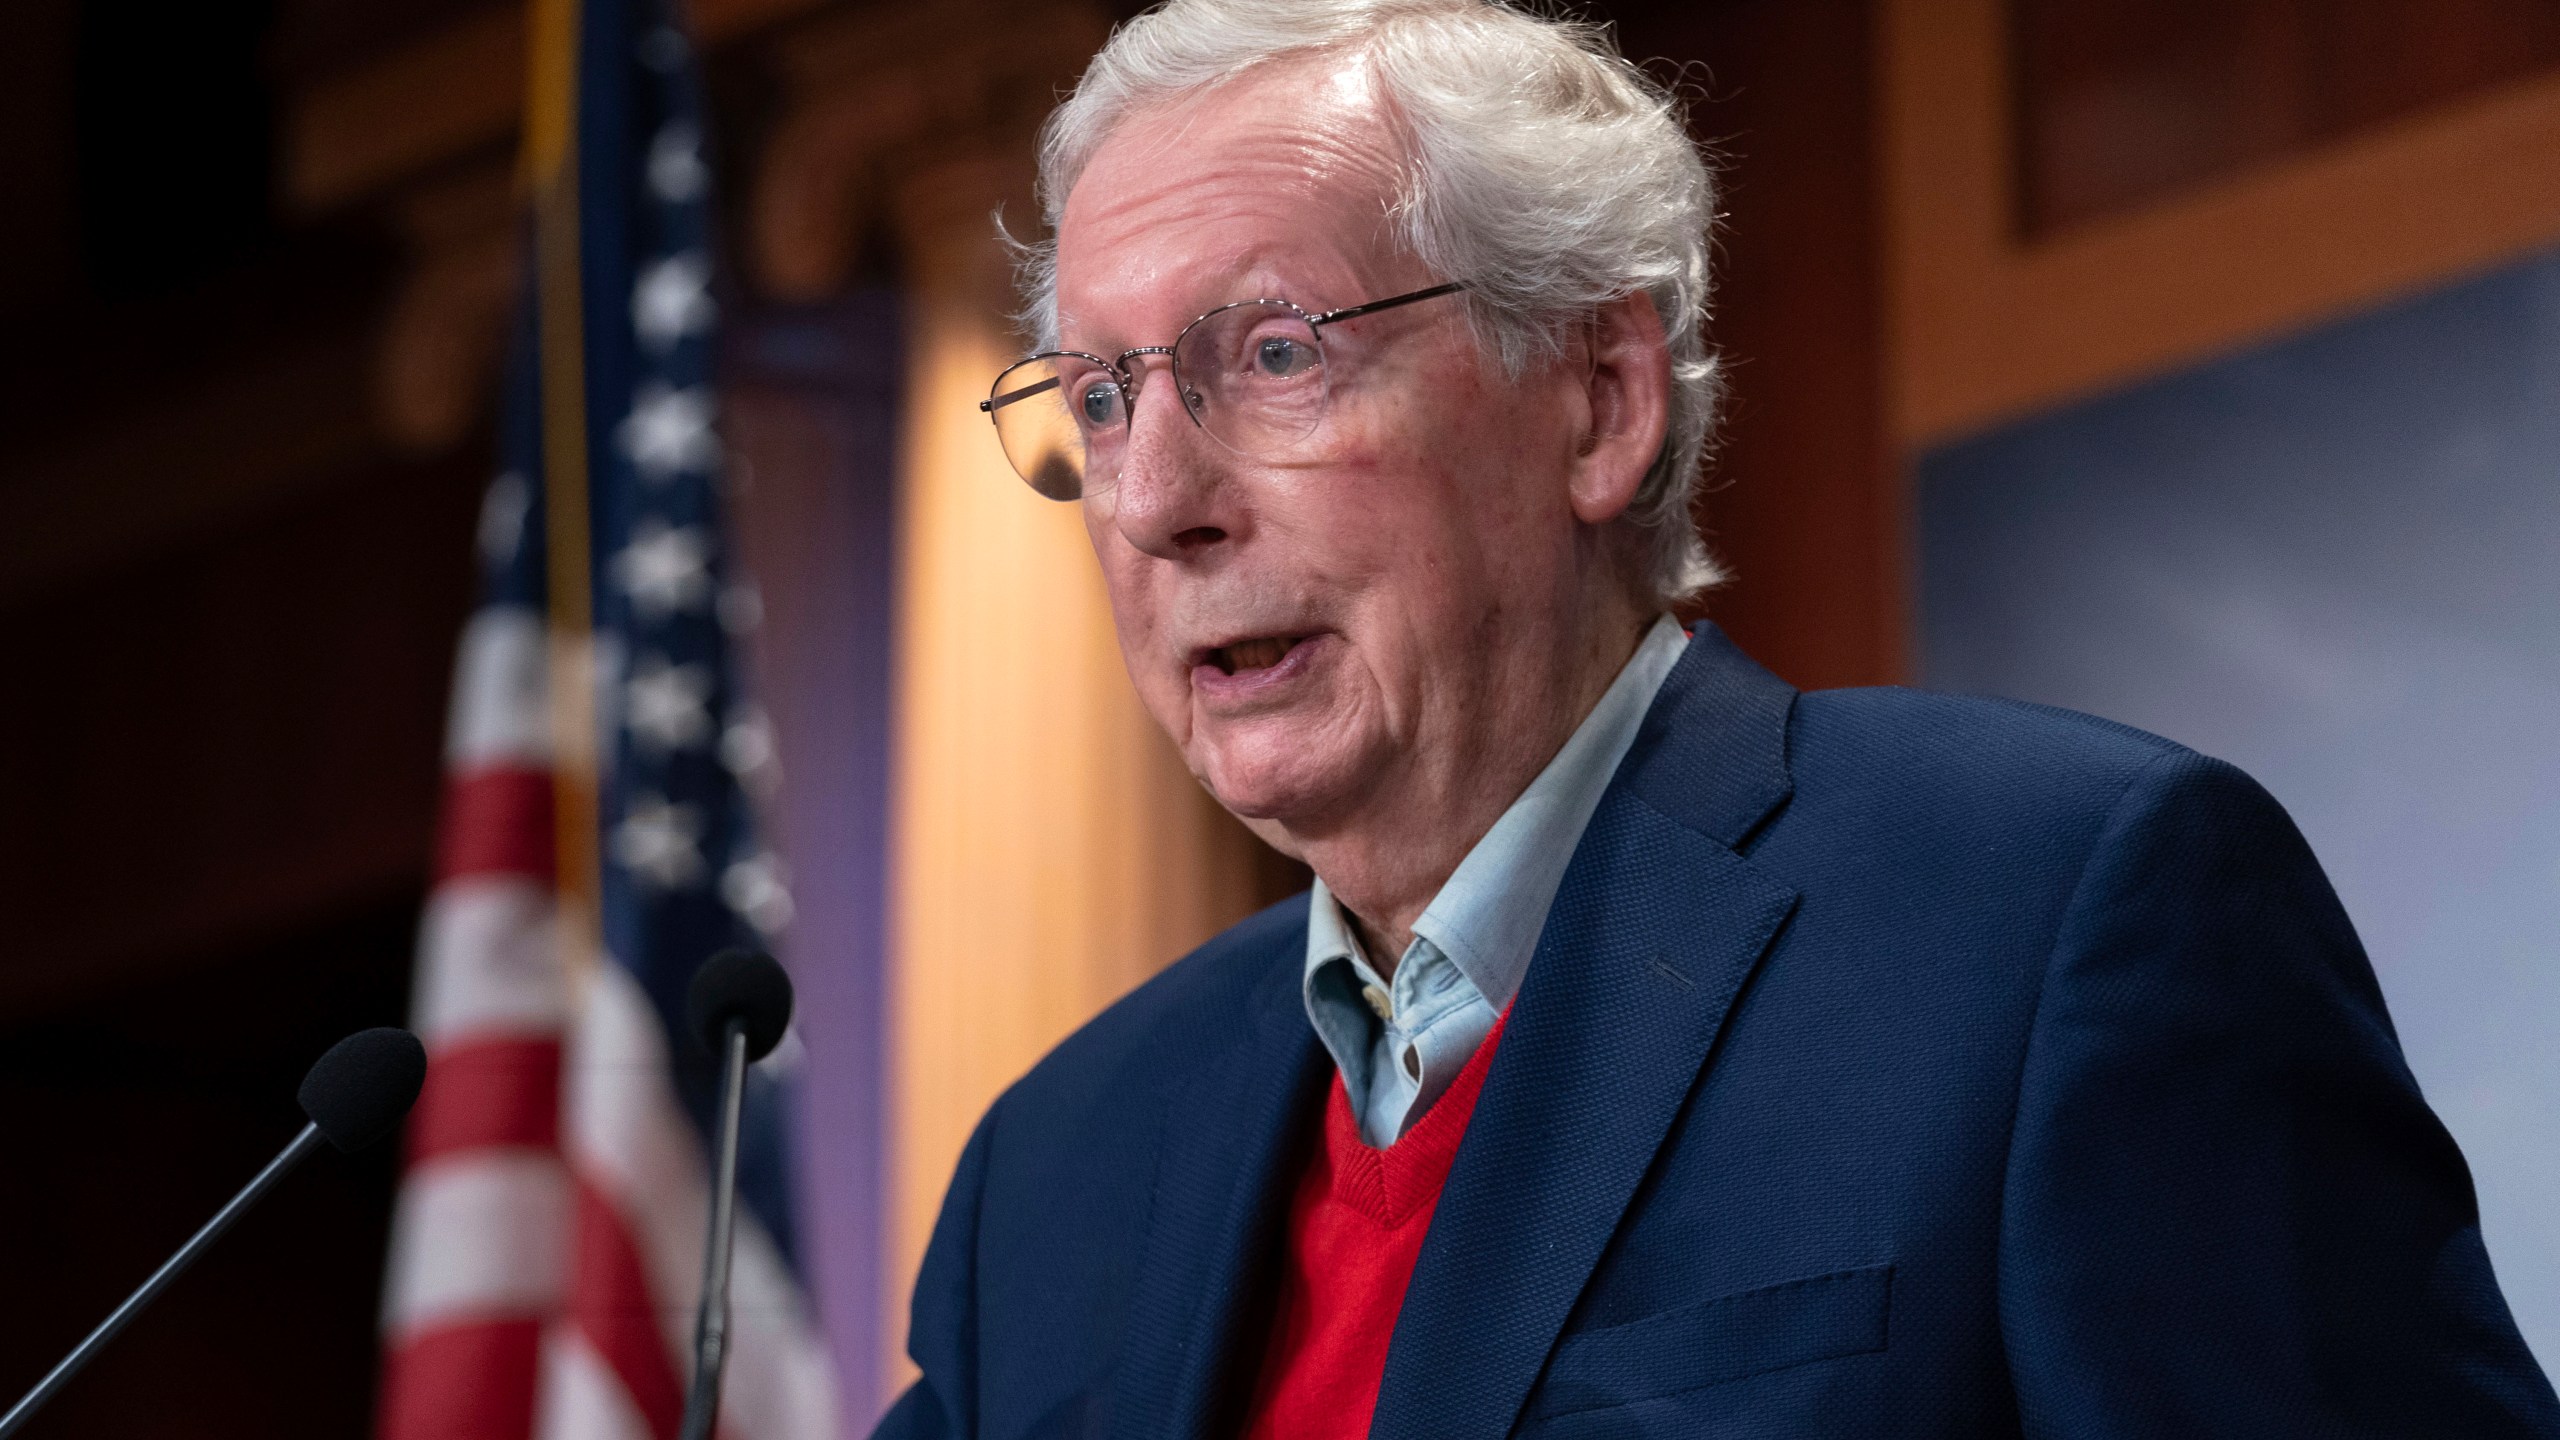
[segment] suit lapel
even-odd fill
[[[1556,1337],[1691,1090],[1742,987],[1793,909],[1796,895],[1737,851],[1788,795],[1784,730],[1794,693],[1702,624],[1580,841],[1553,907],[1423,1248],[1392,1341],[1371,1435],[1382,1440],[1443,1440],[1508,1434]]]
[[[1244,1307],[1253,1298],[1255,1270],[1272,1249],[1290,1197],[1290,1166],[1329,1071],[1299,999],[1305,931],[1288,929],[1292,944],[1274,949],[1248,999],[1240,1032],[1204,1070],[1179,1082],[1168,1100],[1148,1229],[1133,1289],[1112,1410],[1112,1433],[1127,1440],[1205,1437],[1224,1419],[1221,1403],[1232,1398],[1233,1368],[1255,1358],[1236,1352],[1253,1331]]]

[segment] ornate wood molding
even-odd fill
[[[920,8],[855,10],[803,26],[776,46],[786,111],[764,149],[754,181],[749,262],[760,284],[786,297],[823,293],[842,285],[871,237],[895,236],[906,277],[921,291],[962,284],[1002,309],[1009,266],[994,238],[992,217],[1000,206],[1019,228],[1037,226],[1030,182],[1037,125],[1107,34],[1108,22],[1098,7],[1075,0],[1027,6],[950,0]]]
[[[405,275],[382,320],[376,347],[374,410],[386,437],[405,448],[435,451],[462,442],[490,410],[509,319],[521,289],[522,249],[518,199],[507,167],[492,163],[402,197],[391,206],[411,256]]]
[[[2147,210],[2023,243],[2017,235],[2006,5],[2000,0],[1886,0],[1880,80],[1890,337],[1888,410],[1897,443],[1915,449],[2086,393],[2159,372],[2560,241],[2560,77],[2527,81],[2396,124],[2307,156],[2199,188]]]
[[[904,7],[797,0],[702,0],[698,22],[708,40],[750,44],[775,79],[774,113],[738,198],[745,217],[745,269],[757,288],[780,299],[807,299],[841,290],[875,241],[890,239],[919,296],[961,292],[992,314],[1005,310],[1010,261],[993,239],[993,212],[1031,218],[1031,156],[1038,119],[1107,33],[1103,12],[1078,0],[1024,7],[960,0]],[[314,90],[290,109],[284,166],[290,203],[312,212],[369,205],[383,214],[408,251],[406,270],[383,317],[375,364],[375,418],[386,440],[410,450],[458,444],[487,414],[518,274],[516,210],[506,149],[521,110],[521,18],[511,9],[492,12]]]
[[[523,6],[503,2],[425,41],[323,81],[290,102],[283,117],[282,191],[288,205],[308,215],[362,203],[410,178],[474,151],[503,146],[518,126],[525,86]],[[706,46],[718,46],[819,9],[831,0],[692,0],[696,31]]]

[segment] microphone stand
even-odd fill
[[[728,1294],[735,1221],[739,1136],[747,1062],[747,1034],[742,1020],[732,1017],[724,1025],[722,1086],[710,1223],[703,1269],[704,1281],[697,1317],[694,1371],[680,1430],[680,1440],[710,1440],[718,1411],[729,1319]]]
[[[318,1124],[307,1123],[295,1139],[53,1369],[0,1420],[0,1440],[14,1434],[33,1414],[159,1293],[181,1273],[250,1206],[324,1140]],[[734,1159],[734,1138],[728,1148]],[[737,1113],[733,1100],[729,1114]]]

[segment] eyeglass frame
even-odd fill
[[[1058,350],[1035,352],[1007,365],[996,378],[996,384],[1019,367],[1038,361],[1071,358],[1089,361],[1113,376],[1127,398],[1124,426],[1134,426],[1138,378],[1125,362],[1145,355],[1162,354],[1179,393],[1184,388],[1174,357],[1184,339],[1198,326],[1226,312],[1249,306],[1281,306],[1296,314],[1321,341],[1324,326],[1466,290],[1470,287],[1463,281],[1444,283],[1408,293],[1331,310],[1311,315],[1293,302],[1277,297],[1247,298],[1216,307],[1188,321],[1170,345],[1133,347],[1111,360],[1089,352]],[[1062,379],[1053,375],[1037,383],[1001,396],[991,394],[976,406],[996,424],[995,410],[1060,386]],[[1186,399],[1181,407],[1196,427],[1208,433],[1196,409]]]

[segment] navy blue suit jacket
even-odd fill
[[[2239,771],[2149,735],[2062,711],[1893,690],[1796,694],[1705,625],[1660,694],[1572,859],[1428,1234],[1396,1327],[1371,1432],[1376,1437],[2297,1436],[2560,1437],[2560,1404],[2521,1341],[2491,1275],[2466,1166],[2405,1066],[2372,973],[2314,858],[2276,803]],[[1071,1037],[994,1105],[966,1148],[916,1286],[910,1347],[923,1375],[881,1425],[883,1437],[1207,1437],[1234,1433],[1262,1352],[1282,1223],[1330,1073],[1300,1006],[1304,899],[1280,904],[1207,943]]]

